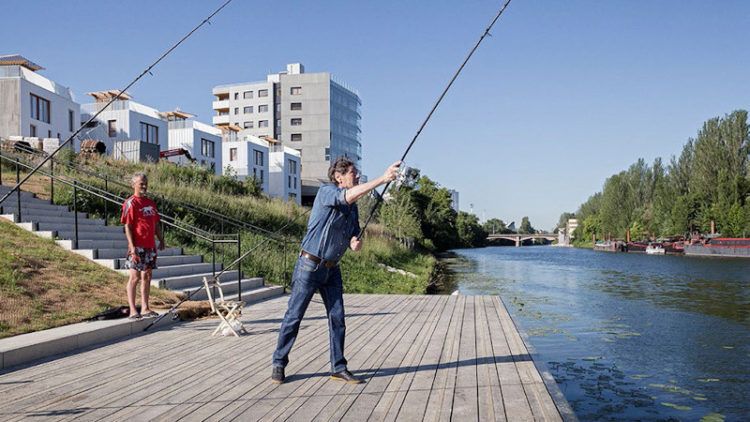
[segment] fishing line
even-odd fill
[[[154,62],[149,66],[138,76],[124,88],[103,107],[84,123],[71,135],[50,154],[43,160],[27,175],[5,194],[0,200],[0,205],[24,183],[71,141],[86,127],[91,123],[114,102],[120,99],[123,94],[144,76],[148,73],[152,75],[151,70],[181,44],[206,23],[210,24],[210,20],[233,0],[228,0],[217,9],[177,42],[173,45]]]
[[[473,47],[461,65],[455,73],[443,91],[422,123],[401,157],[402,166],[405,159],[415,142],[453,84],[483,40],[489,35],[492,28],[508,6],[511,0],[506,0],[494,18]],[[369,215],[357,238],[359,241],[364,234],[365,230],[375,213],[375,212],[383,200],[383,196],[392,182],[388,181],[381,192],[376,195],[376,201],[371,208]]]

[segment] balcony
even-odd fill
[[[212,108],[215,110],[229,110],[230,107],[228,98],[225,100],[221,100],[213,101],[212,104]]]
[[[214,125],[229,124],[230,122],[230,117],[227,113],[227,115],[217,115],[212,117],[212,122]]]

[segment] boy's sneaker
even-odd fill
[[[274,366],[272,372],[271,378],[272,382],[277,384],[281,384],[283,383],[285,379],[284,368],[280,367]]]

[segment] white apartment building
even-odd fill
[[[301,191],[302,187],[301,172],[301,158],[299,152],[296,150],[277,143],[269,145],[269,196],[280,198],[301,204]]]
[[[7,138],[14,136],[44,138],[54,138],[65,140],[80,126],[80,105],[76,102],[70,89],[46,78],[38,73],[42,67],[19,55],[2,55],[0,59],[0,137]]]
[[[175,109],[175,111],[160,113],[168,122],[168,151],[175,154],[167,157],[168,161],[183,165],[194,163],[212,170],[217,175],[222,175],[222,150],[221,146],[222,138],[222,131],[210,125],[196,121],[193,115]],[[186,151],[189,155],[180,154],[180,150]]]
[[[96,139],[105,144],[107,154],[129,158],[132,151],[139,151],[148,150],[152,159],[154,150],[156,154],[154,161],[159,160],[158,153],[168,149],[168,126],[167,121],[159,111],[148,106],[135,102],[128,93],[123,93],[120,98],[104,110],[96,119],[97,123],[95,127],[84,130],[80,139]],[[106,105],[120,91],[114,90],[87,93],[94,98],[96,102],[81,105],[81,111],[82,119],[87,120]],[[76,145],[76,150],[79,151],[80,145]]]
[[[448,190],[451,196],[451,206],[457,213],[459,210],[459,192],[455,190],[451,189]]]
[[[301,170],[303,203],[312,202],[319,186],[328,181],[327,172],[330,162],[341,156],[346,156],[353,160],[358,167],[361,160],[360,115],[361,102],[357,93],[343,84],[335,81],[329,72],[305,73],[302,63],[287,64],[287,71],[268,75],[265,81],[221,85],[213,88],[215,116],[212,123],[218,127],[235,126],[241,129],[240,135],[269,136],[282,141],[283,145],[300,152],[302,163]]]
[[[244,180],[249,177],[254,178],[259,181],[262,191],[267,194],[269,193],[269,149],[268,142],[257,137],[251,136],[246,136],[245,140],[229,141],[221,142],[222,154],[224,161],[223,174],[233,176],[240,180]]]

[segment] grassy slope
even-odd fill
[[[4,220],[0,220],[0,338],[59,326],[82,321],[109,307],[126,304],[125,289],[126,277],[114,271],[104,268],[58,246],[51,240],[42,239]],[[174,303],[176,296],[169,292],[152,288],[152,304]]]

